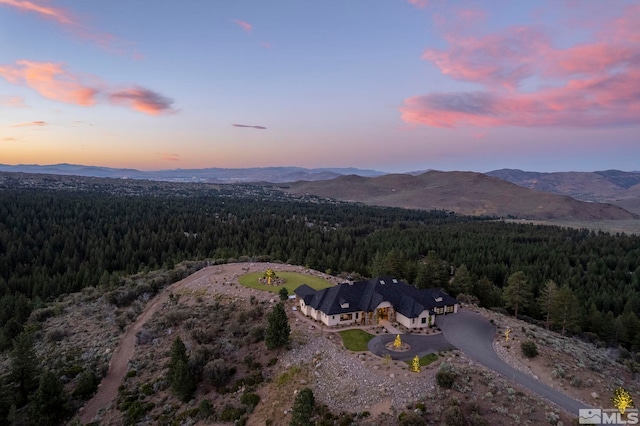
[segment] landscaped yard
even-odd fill
[[[419,358],[420,364],[420,366],[426,366],[430,364],[438,359],[438,355],[436,353],[432,353],[426,355]],[[412,364],[412,360],[409,360],[405,362],[410,365]]]
[[[286,288],[291,296],[297,287],[303,284],[306,284],[316,290],[327,288],[332,286],[331,283],[321,278],[293,272],[275,272],[278,278],[284,279],[284,284],[281,285],[271,286],[259,283],[259,278],[264,277],[264,272],[254,272],[239,277],[238,280],[240,284],[246,287],[272,292],[277,294],[284,286]]]
[[[348,350],[355,351],[368,351],[368,342],[375,336],[365,332],[359,329],[348,330],[340,331],[339,333],[342,339],[344,345]]]

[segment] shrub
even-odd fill
[[[413,412],[402,412],[399,416],[399,426],[421,426],[429,424],[423,417]]]
[[[467,422],[461,408],[457,405],[451,405],[443,412],[442,417],[444,421],[447,426],[466,426]]]
[[[279,293],[280,300],[284,301],[287,300],[289,293],[286,287],[282,287],[279,292],[278,295]]]
[[[216,387],[220,388],[226,385],[231,377],[235,374],[235,367],[228,367],[226,361],[223,359],[217,359],[207,363],[203,370],[203,375],[206,381],[207,381]]]
[[[440,369],[436,374],[436,380],[438,385],[443,388],[450,389],[453,385],[457,376],[455,372],[443,369]]]
[[[212,402],[208,400],[205,399],[200,402],[198,409],[198,414],[199,418],[206,420],[213,414],[214,408]]]
[[[97,389],[98,385],[100,381],[94,372],[90,371],[86,371],[81,374],[78,380],[76,387],[72,395],[81,399],[87,399],[93,395]]]
[[[250,407],[251,411],[260,401],[260,396],[254,393],[244,393],[241,397],[240,402],[241,400],[241,403],[246,405]]]
[[[537,356],[538,354],[537,346],[536,346],[535,342],[529,340],[521,343],[521,348],[523,355],[529,358],[533,358]]]

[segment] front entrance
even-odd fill
[[[385,308],[381,308],[377,309],[378,315],[378,319],[381,320],[385,320],[389,321],[390,319],[390,308],[388,307],[383,307]]]

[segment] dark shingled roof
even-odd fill
[[[341,314],[357,311],[372,312],[384,301],[389,301],[396,311],[409,318],[414,318],[418,316],[425,310],[432,311],[436,308],[458,303],[456,299],[439,289],[419,289],[405,282],[389,277],[378,277],[369,280],[351,283],[345,283],[325,289],[316,291],[307,285],[301,285],[293,292],[299,297],[303,299],[306,304],[329,315]]]

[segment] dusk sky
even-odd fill
[[[428,169],[488,171],[501,168],[546,171],[640,170],[640,2],[619,0],[479,1],[410,0],[204,0],[90,1],[68,0],[0,0],[0,164],[44,164],[67,163],[152,170],[181,168],[286,166],[370,168],[393,173]]]

